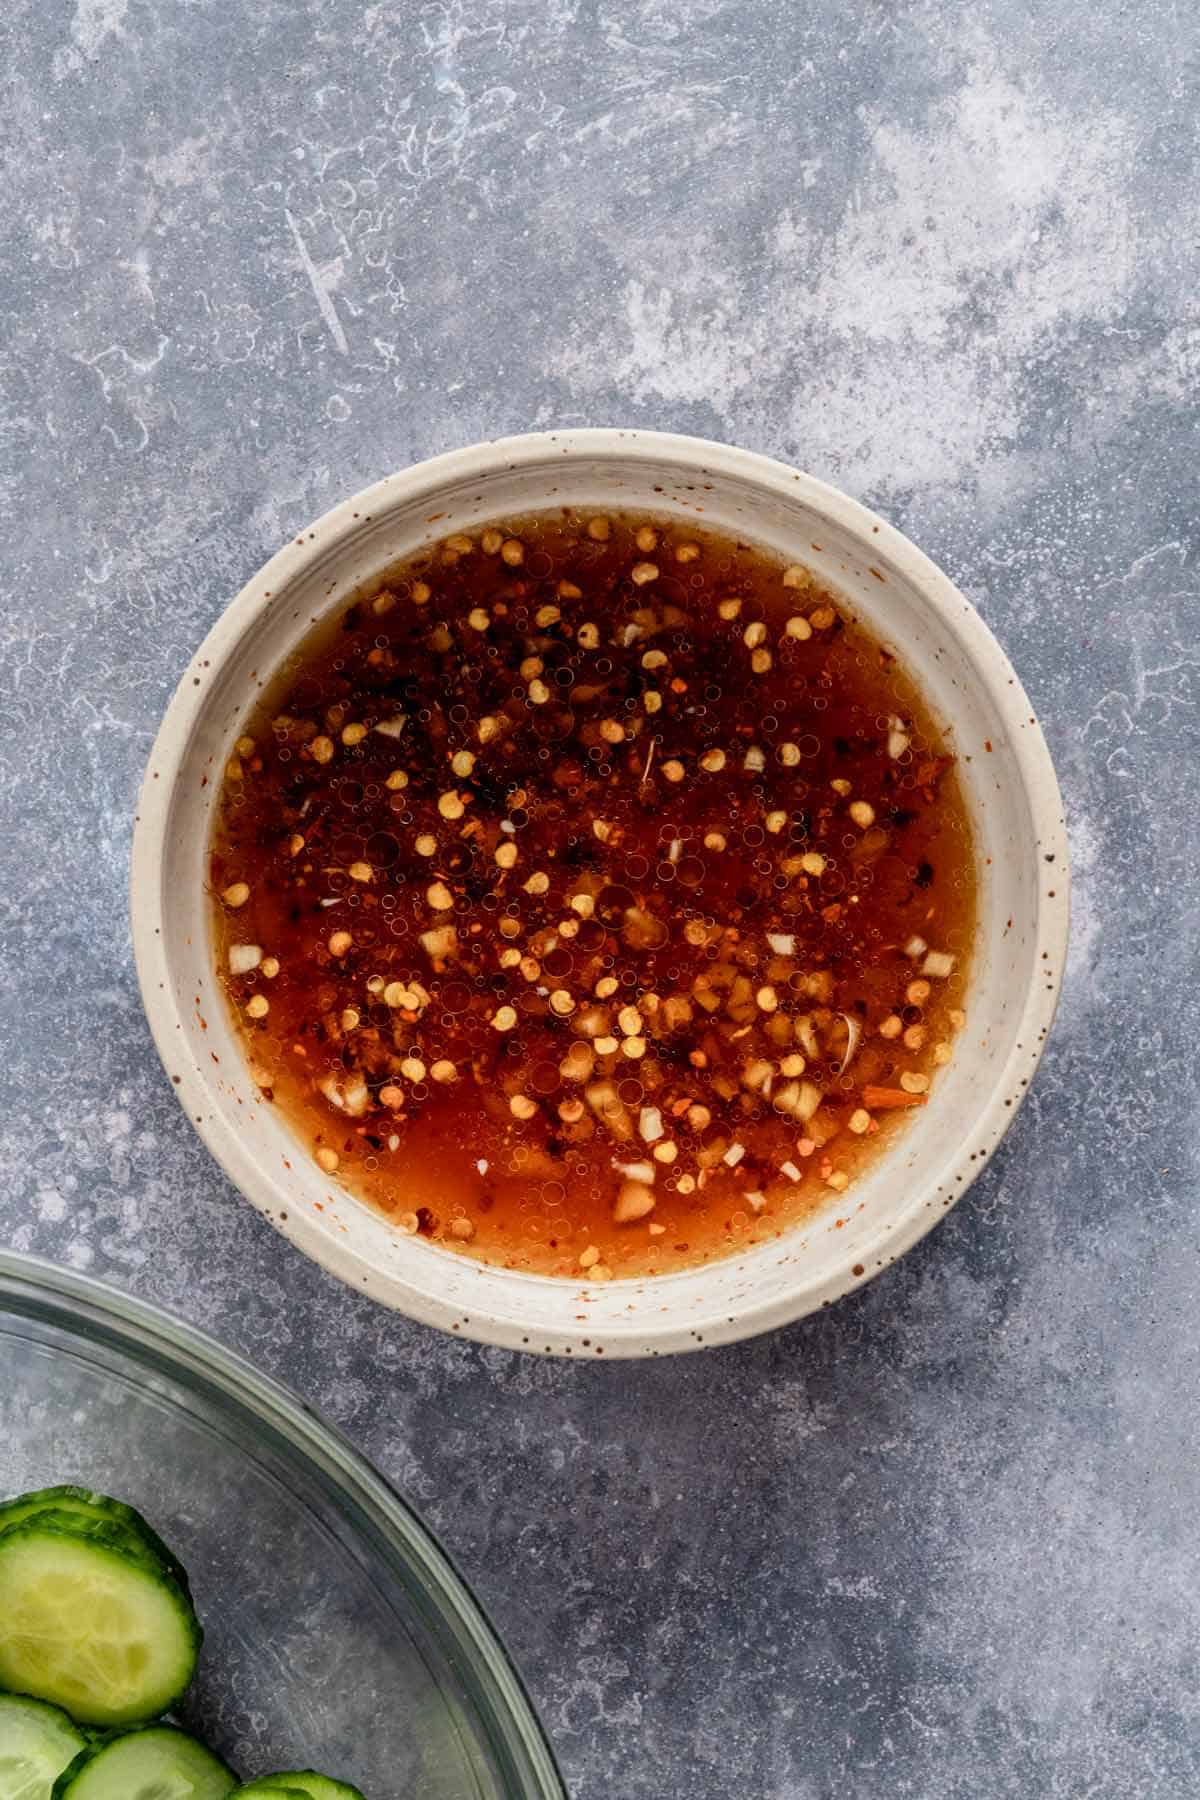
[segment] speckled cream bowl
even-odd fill
[[[547,1353],[620,1356],[659,1354],[727,1342],[800,1318],[870,1278],[907,1250],[956,1201],[996,1148],[1036,1068],[1055,1010],[1065,954],[1068,908],[1067,848],[1057,783],[1042,735],[1010,664],[969,602],[907,539],[861,506],[805,474],[760,456],[683,436],[584,429],[506,439],[442,456],[390,477],[334,509],[282,549],[228,607],[192,660],[169,707],[149,761],[135,827],[131,889],[134,943],[144,1002],[160,1052],[184,1108],[233,1182],[279,1230],[342,1280],[415,1318],[480,1340]],[[264,684],[309,630],[374,573],[432,541],[496,518],[571,503],[596,508],[636,508],[740,535],[812,567],[902,657],[956,748],[980,858],[980,923],[967,1003],[968,1024],[927,1105],[851,1192],[780,1239],[713,1264],[664,1276],[592,1284],[503,1271],[406,1235],[322,1174],[290,1128],[250,1081],[215,972],[206,886],[207,851],[222,764]]]

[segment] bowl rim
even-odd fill
[[[1013,1044],[948,1171],[970,1171],[943,1207],[912,1207],[904,1218],[885,1224],[856,1262],[871,1271],[858,1276],[851,1261],[778,1297],[663,1325],[648,1317],[618,1328],[590,1323],[544,1330],[545,1351],[568,1354],[601,1339],[608,1358],[672,1353],[741,1340],[807,1316],[869,1280],[916,1244],[982,1172],[1016,1115],[1045,1049],[1061,993],[1069,927],[1070,859],[1060,791],[1048,748],[1020,679],[981,615],[947,575],[897,528],[855,499],[807,473],[761,453],[677,433],[591,426],[507,436],[439,454],[382,478],[337,504],[298,532],[253,575],[224,609],[184,669],[156,736],[138,797],[129,870],[132,940],[143,1003],[165,1070],[179,1064],[180,1024],[163,927],[162,852],[180,767],[207,700],[207,688],[262,607],[264,593],[275,595],[296,578],[334,560],[344,545],[385,512],[419,503],[450,484],[541,466],[548,474],[568,456],[650,465],[670,461],[698,477],[725,478],[808,505],[896,568],[954,633],[1006,728],[1037,843],[1035,932],[1049,959],[1029,981],[1018,1013]],[[302,1251],[356,1290],[364,1292],[361,1258],[321,1232],[304,1208],[288,1207],[284,1219],[266,1208],[258,1165],[216,1110],[200,1064],[187,1055],[173,1089],[205,1143],[240,1192]],[[429,1290],[405,1283],[404,1299],[369,1288],[374,1297],[416,1319],[487,1344],[544,1353],[526,1318],[462,1309]],[[672,1273],[643,1283],[680,1279]]]
[[[192,1390],[217,1394],[222,1405],[248,1414],[268,1441],[279,1440],[314,1466],[356,1531],[381,1551],[445,1659],[454,1669],[480,1721],[485,1740],[512,1800],[568,1800],[568,1792],[549,1739],[524,1681],[477,1596],[446,1549],[394,1486],[316,1409],[208,1333],[164,1309],[91,1277],[67,1270],[47,1260],[0,1248],[0,1299],[29,1320],[60,1325],[90,1341],[110,1344]]]

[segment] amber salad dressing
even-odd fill
[[[372,586],[294,657],[228,758],[211,856],[216,952],[256,1085],[285,1114],[322,1171],[386,1213],[399,1229],[504,1267],[579,1279],[670,1272],[774,1238],[819,1207],[849,1217],[857,1177],[925,1100],[958,1030],[975,916],[974,853],[953,756],[902,668],[903,645],[882,646],[803,566],[674,521],[559,511],[451,537]]]

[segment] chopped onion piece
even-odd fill
[[[802,1171],[789,1159],[780,1165],[780,1172],[795,1184],[802,1180]]]
[[[790,956],[795,953],[795,934],[776,932],[767,932],[766,937],[767,944],[775,955]]]
[[[845,1072],[857,1051],[862,1038],[862,1024],[857,1018],[843,1011],[839,1016],[845,1020],[847,1029],[847,1046],[841,1062],[837,1070],[839,1076]]]
[[[664,1130],[661,1111],[657,1106],[646,1106],[641,1108],[639,1116],[639,1134],[645,1142],[653,1143],[662,1137]]]
[[[795,1114],[805,1123],[814,1116],[820,1105],[823,1097],[821,1091],[812,1083],[805,1081],[800,1083],[800,1099]]]
[[[361,1075],[356,1073],[349,1076],[344,1083],[339,1083],[332,1073],[323,1077],[315,1084],[324,1097],[339,1110],[353,1117],[361,1116],[368,1109],[370,1097],[366,1082]]]
[[[627,1163],[614,1160],[613,1166],[621,1175],[629,1179],[647,1184],[653,1184],[656,1174],[654,1163],[642,1160]]]
[[[742,1084],[751,1092],[762,1093],[765,1097],[770,1097],[775,1070],[772,1063],[760,1058],[752,1060],[746,1064],[742,1077]]]
[[[945,979],[952,973],[956,958],[947,952],[930,951],[925,957],[921,970],[922,975],[938,979]]]
[[[247,974],[258,967],[262,959],[262,951],[260,945],[234,944],[229,947],[228,958],[230,973],[235,976]]]
[[[915,935],[907,941],[904,947],[904,954],[910,958],[915,959],[923,955],[928,949],[927,942],[919,936]]]
[[[772,1098],[772,1103],[775,1109],[789,1115],[796,1115],[800,1102],[800,1084],[795,1081],[791,1081],[775,1092]]]
[[[887,751],[889,758],[897,759],[909,748],[910,738],[904,727],[904,720],[893,714],[889,720],[889,731],[887,741]]]
[[[739,1142],[733,1142],[725,1152],[722,1160],[728,1166],[733,1167],[740,1163],[745,1155],[745,1146]]]
[[[380,721],[373,728],[375,732],[389,738],[396,739],[402,735],[407,722],[407,715],[398,714],[389,719]]]

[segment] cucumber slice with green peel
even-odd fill
[[[131,1553],[124,1527],[50,1508],[0,1532],[0,1688],[52,1702],[85,1724],[126,1725],[148,1720],[165,1711],[182,1695],[194,1673],[202,1633],[188,1594],[162,1568],[146,1566]]]
[[[308,1800],[308,1796],[300,1789],[293,1787],[281,1787],[269,1781],[255,1781],[244,1787],[237,1789],[229,1800]]]
[[[302,1800],[365,1800],[361,1789],[310,1770],[281,1772],[260,1777],[237,1791],[236,1800],[241,1800],[242,1796],[262,1796],[262,1800],[268,1800],[269,1796],[299,1795]]]
[[[0,1695],[0,1800],[49,1800],[55,1780],[86,1746],[86,1738],[62,1710],[43,1701],[16,1696]]]
[[[124,1527],[136,1541],[143,1543],[150,1552],[185,1589],[190,1591],[186,1570],[168,1546],[136,1509],[126,1503],[84,1487],[67,1484],[26,1493],[0,1503],[0,1531],[49,1509],[74,1512],[89,1518],[100,1518]]]
[[[51,1800],[225,1800],[238,1786],[237,1778],[228,1767],[199,1741],[173,1726],[151,1725],[111,1736],[84,1749],[56,1781]]]

